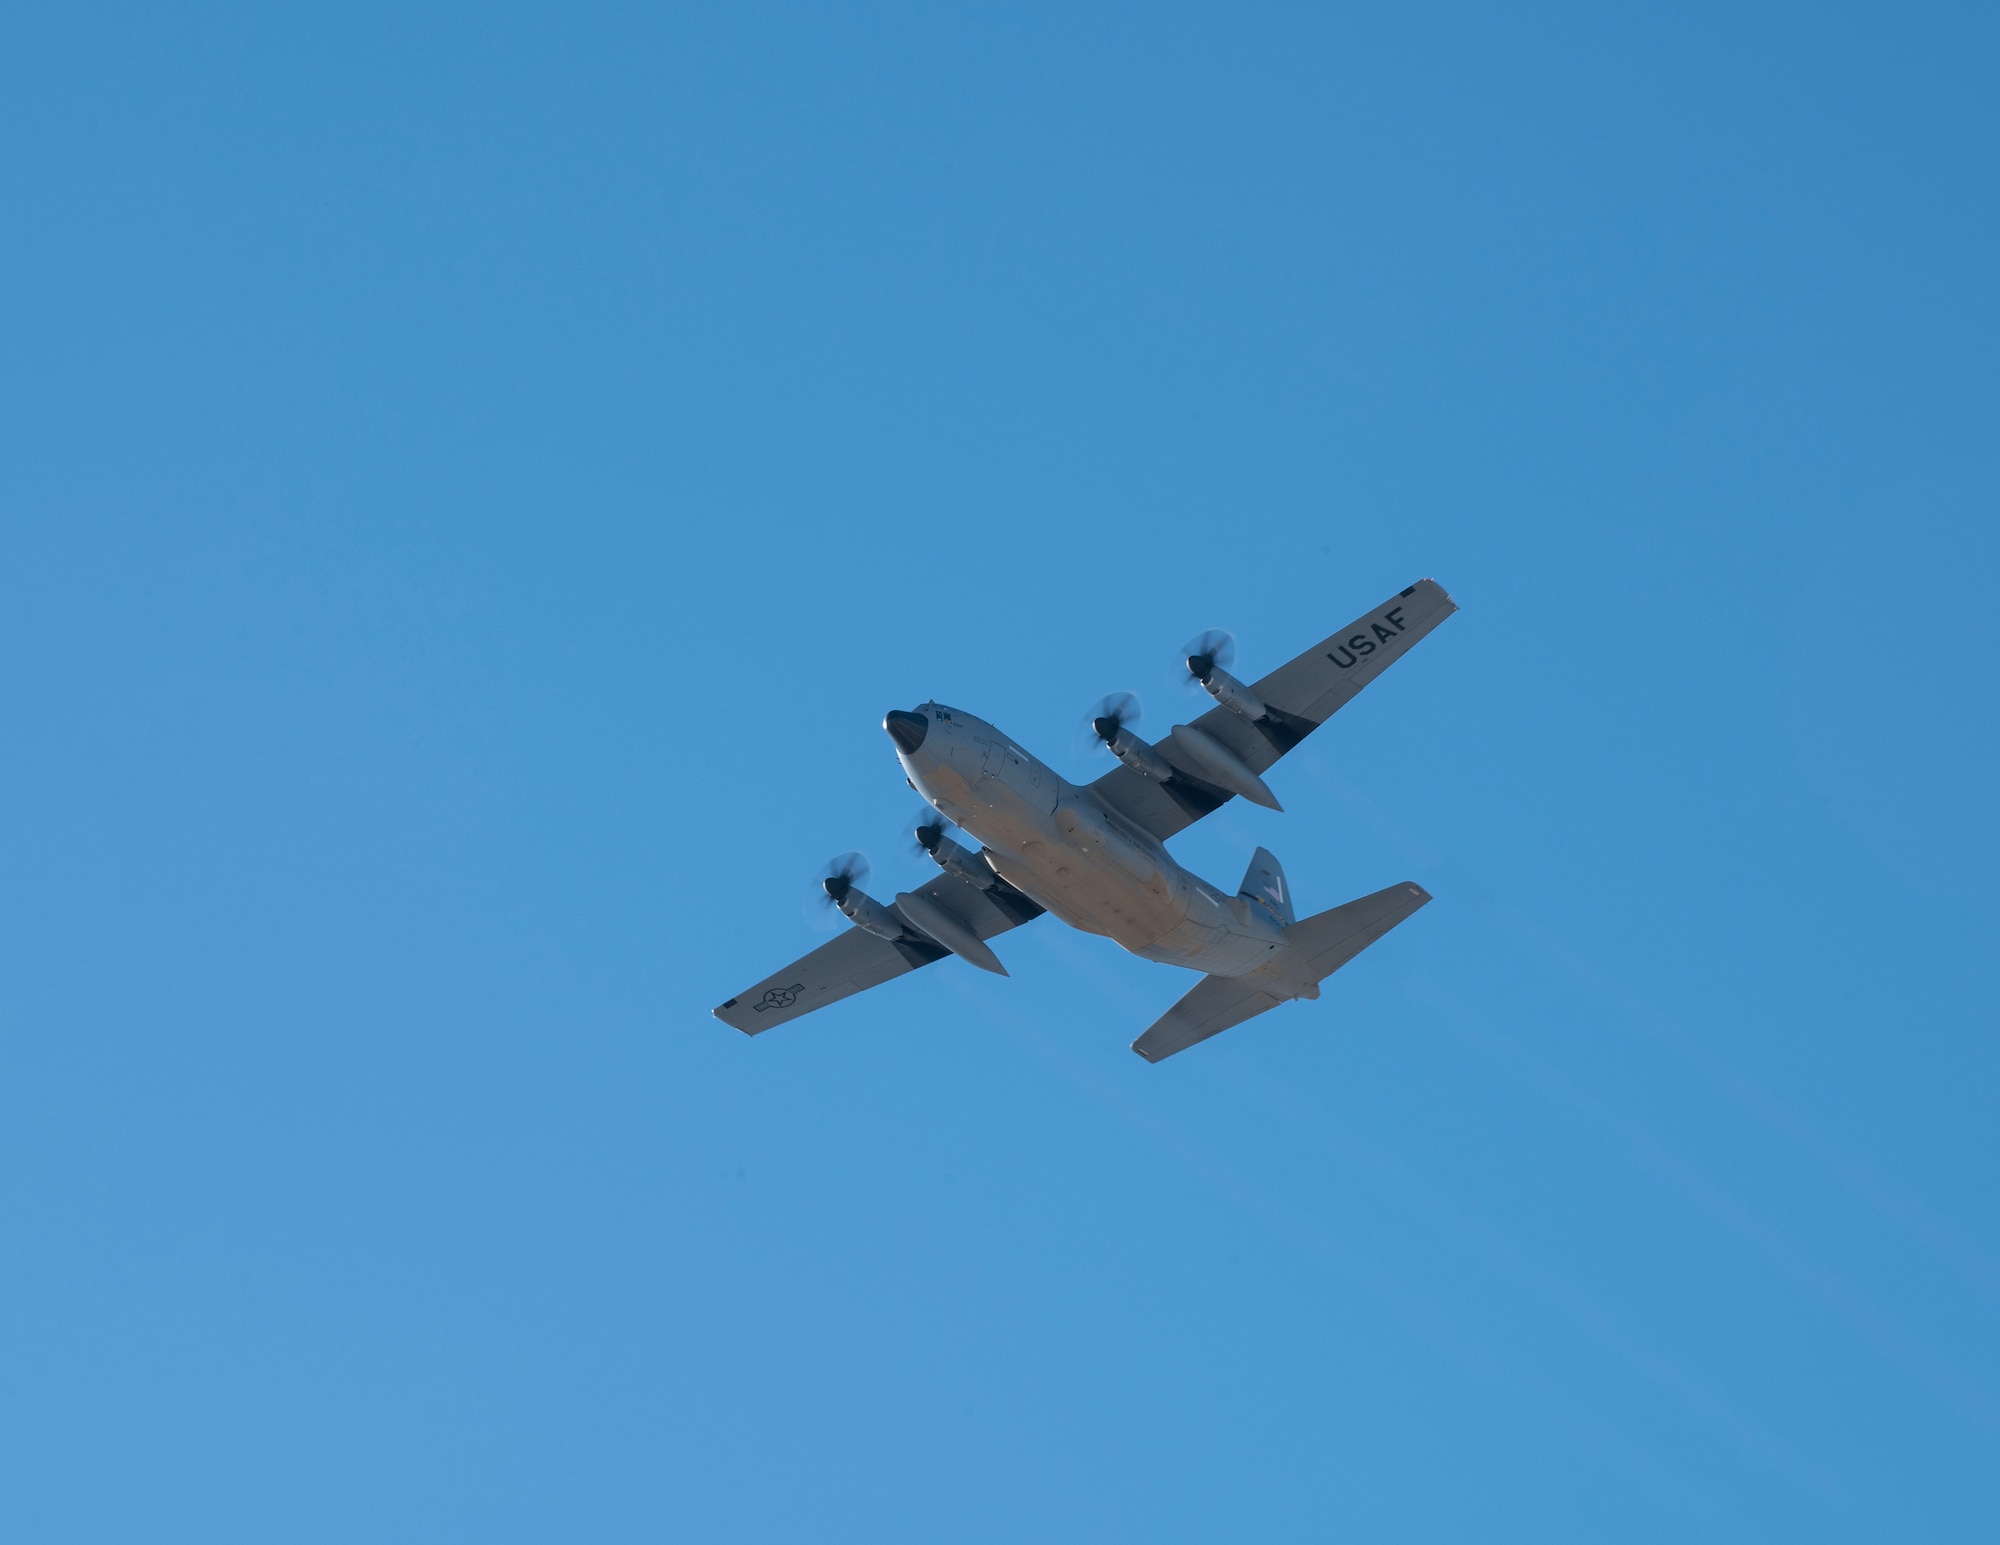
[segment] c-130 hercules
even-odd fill
[[[1226,635],[1205,635],[1190,646],[1187,668],[1217,705],[1155,745],[1130,731],[1130,697],[1100,703],[1092,728],[1121,764],[1086,787],[1072,786],[985,721],[933,701],[887,714],[884,723],[909,782],[939,815],[921,819],[915,837],[944,873],[885,905],[862,892],[859,863],[836,862],[822,883],[827,898],[855,926],[714,1010],[717,1017],[751,1036],[952,954],[990,973],[1007,974],[987,941],[1047,911],[1081,931],[1107,936],[1135,955],[1205,973],[1201,981],[1133,1043],[1132,1050],[1153,1063],[1291,999],[1317,999],[1321,981],[1432,899],[1419,885],[1405,881],[1317,915],[1297,920],[1282,866],[1259,847],[1235,896],[1227,896],[1178,865],[1164,842],[1235,796],[1281,810],[1261,775],[1457,608],[1443,589],[1427,578],[1249,686],[1224,671]],[[947,819],[979,841],[976,853],[946,836]]]

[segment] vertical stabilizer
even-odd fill
[[[1295,920],[1293,899],[1280,861],[1265,848],[1258,847],[1239,888],[1239,894],[1261,908],[1281,927],[1291,925]]]

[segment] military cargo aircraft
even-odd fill
[[[865,864],[856,853],[834,861],[820,883],[825,897],[854,926],[713,1011],[722,1020],[751,1036],[951,955],[988,972],[1008,974],[988,941],[1046,912],[1080,930],[1107,937],[1143,958],[1200,971],[1203,978],[1131,1047],[1153,1063],[1292,999],[1317,999],[1321,981],[1432,899],[1408,881],[1300,920],[1280,861],[1260,846],[1233,896],[1187,872],[1168,852],[1164,842],[1234,797],[1281,810],[1263,774],[1457,608],[1441,586],[1426,578],[1252,684],[1228,674],[1229,636],[1207,633],[1189,645],[1185,665],[1216,705],[1153,744],[1133,733],[1136,705],[1127,693],[1106,698],[1091,715],[1091,733],[1121,764],[1085,787],[1070,784],[989,723],[936,701],[887,713],[884,722],[908,781],[931,807],[915,822],[915,839],[944,872],[886,905],[864,893]],[[953,825],[978,841],[976,851],[951,839]]]

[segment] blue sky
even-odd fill
[[[1991,8],[41,7],[11,13],[0,53],[0,639],[7,736],[0,984],[0,1501],[9,1537],[54,1540],[1978,1539],[2000,1515],[2000,1191],[1995,1132],[1996,732],[1996,23]],[[1438,900],[1305,1003],[1151,1068],[1126,1047],[1192,980],[1045,921],[1006,939],[1007,981],[949,962],[751,1042],[706,1010],[814,943],[800,900],[828,854],[866,848],[887,891],[920,876],[882,711],[933,695],[983,714],[1077,779],[1076,722],[1102,692],[1139,690],[1156,733],[1182,714],[1173,654],[1199,628],[1234,629],[1251,678],[1425,574],[1464,608],[1277,771],[1284,816],[1233,806],[1175,843],[1185,863],[1226,883],[1265,842],[1312,910],[1409,878]]]

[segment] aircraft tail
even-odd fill
[[[1285,932],[1286,948],[1267,964],[1242,977],[1206,976],[1133,1044],[1132,1049],[1148,1061],[1156,1062],[1294,998],[1318,998],[1321,982],[1432,899],[1420,886],[1405,882],[1292,924]]]
[[[1288,927],[1296,921],[1293,900],[1280,861],[1264,847],[1257,847],[1239,889],[1239,895],[1258,907],[1279,927]]]

